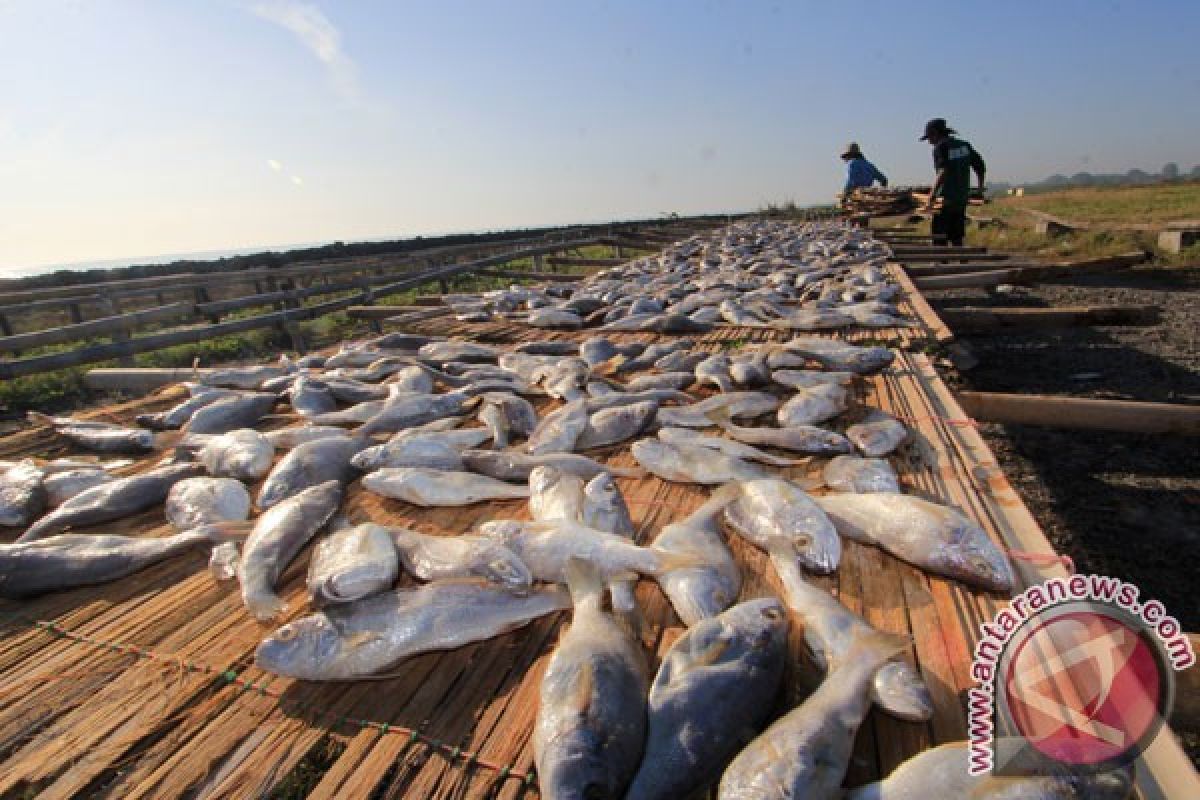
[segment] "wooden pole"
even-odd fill
[[[965,307],[941,309],[940,317],[956,332],[990,331],[1002,329],[1053,328],[1059,327],[1124,325],[1144,326],[1157,324],[1160,318],[1160,308],[1152,305],[1112,305],[1108,306],[1081,306],[1048,308],[1026,307],[1004,308]]]
[[[1036,395],[1029,395],[963,391],[957,394],[958,401],[969,416],[983,422],[1077,429],[1085,429],[1140,433],[1200,435],[1200,406]]]
[[[88,389],[104,391],[147,391],[167,385],[197,379],[213,370],[206,368],[195,369],[189,368],[104,368],[90,370],[84,375],[83,382]]]
[[[1024,265],[959,274],[937,275],[913,278],[917,288],[926,290],[983,287],[994,286],[1003,283],[1022,284],[1087,274],[1110,272],[1130,268],[1144,261],[1147,255],[1141,252],[1082,261]]]

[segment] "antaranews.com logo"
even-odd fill
[[[972,675],[979,684],[968,692],[969,770],[972,775],[1016,773],[1028,770],[1031,762],[1066,764],[1076,770],[1097,771],[1114,769],[1131,763],[1154,739],[1173,703],[1174,672],[1191,667],[1197,659],[1180,625],[1156,599],[1140,603],[1138,587],[1116,578],[1097,575],[1075,575],[1065,578],[1055,578],[1027,589],[981,628],[982,636],[975,649]]]

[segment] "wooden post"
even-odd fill
[[[1049,427],[1086,429],[1144,433],[1200,435],[1200,406],[1066,397],[962,391],[957,394],[958,401],[968,415],[980,421],[1007,424],[1020,424]]]
[[[12,336],[13,332],[11,325],[6,314],[0,312],[0,332],[2,332],[4,336]]]
[[[73,302],[68,305],[68,309],[71,321],[76,324],[83,323],[83,318],[79,304],[77,302]]]

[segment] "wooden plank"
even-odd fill
[[[545,262],[552,267],[606,267],[617,266],[625,263],[625,259],[611,258],[556,257],[548,257]]]
[[[579,282],[583,277],[579,275],[541,272],[530,272],[495,269],[480,269],[476,274],[484,276],[516,280],[567,283]]]
[[[67,342],[78,341],[94,337],[111,335],[121,332],[127,333],[149,324],[195,315],[192,304],[180,302],[93,320],[76,324],[0,338],[0,350],[11,352]]]
[[[1073,306],[1048,308],[1030,307],[991,308],[981,307],[963,307],[942,309],[939,316],[957,332],[974,332],[1007,329],[1049,328],[1083,326],[1110,326],[1117,325],[1144,326],[1159,324],[1161,309],[1156,305],[1109,305],[1105,306]]]
[[[959,402],[971,417],[981,421],[1005,424],[1017,424],[1074,429],[1085,429],[1164,434],[1200,435],[1200,406],[1190,405],[1036,395],[1028,395],[965,391],[957,393]]]
[[[913,252],[904,256],[903,261],[913,263],[947,261],[952,260],[966,262],[1000,262],[1012,259],[1012,255],[1005,253],[975,252],[968,252],[969,248],[953,248],[947,247],[945,253],[939,252],[937,248],[931,248],[926,252]]]

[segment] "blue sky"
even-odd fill
[[[0,273],[30,266],[192,251],[624,218],[647,215],[753,209],[772,201],[826,202],[840,186],[839,147],[854,138],[896,183],[929,181],[929,147],[916,140],[926,117],[945,116],[984,153],[996,180],[1036,179],[1057,172],[1157,169],[1168,160],[1189,168],[1200,161],[1200,56],[1200,3],[1026,2],[985,3],[531,2],[352,2],[269,0],[0,0]]]

